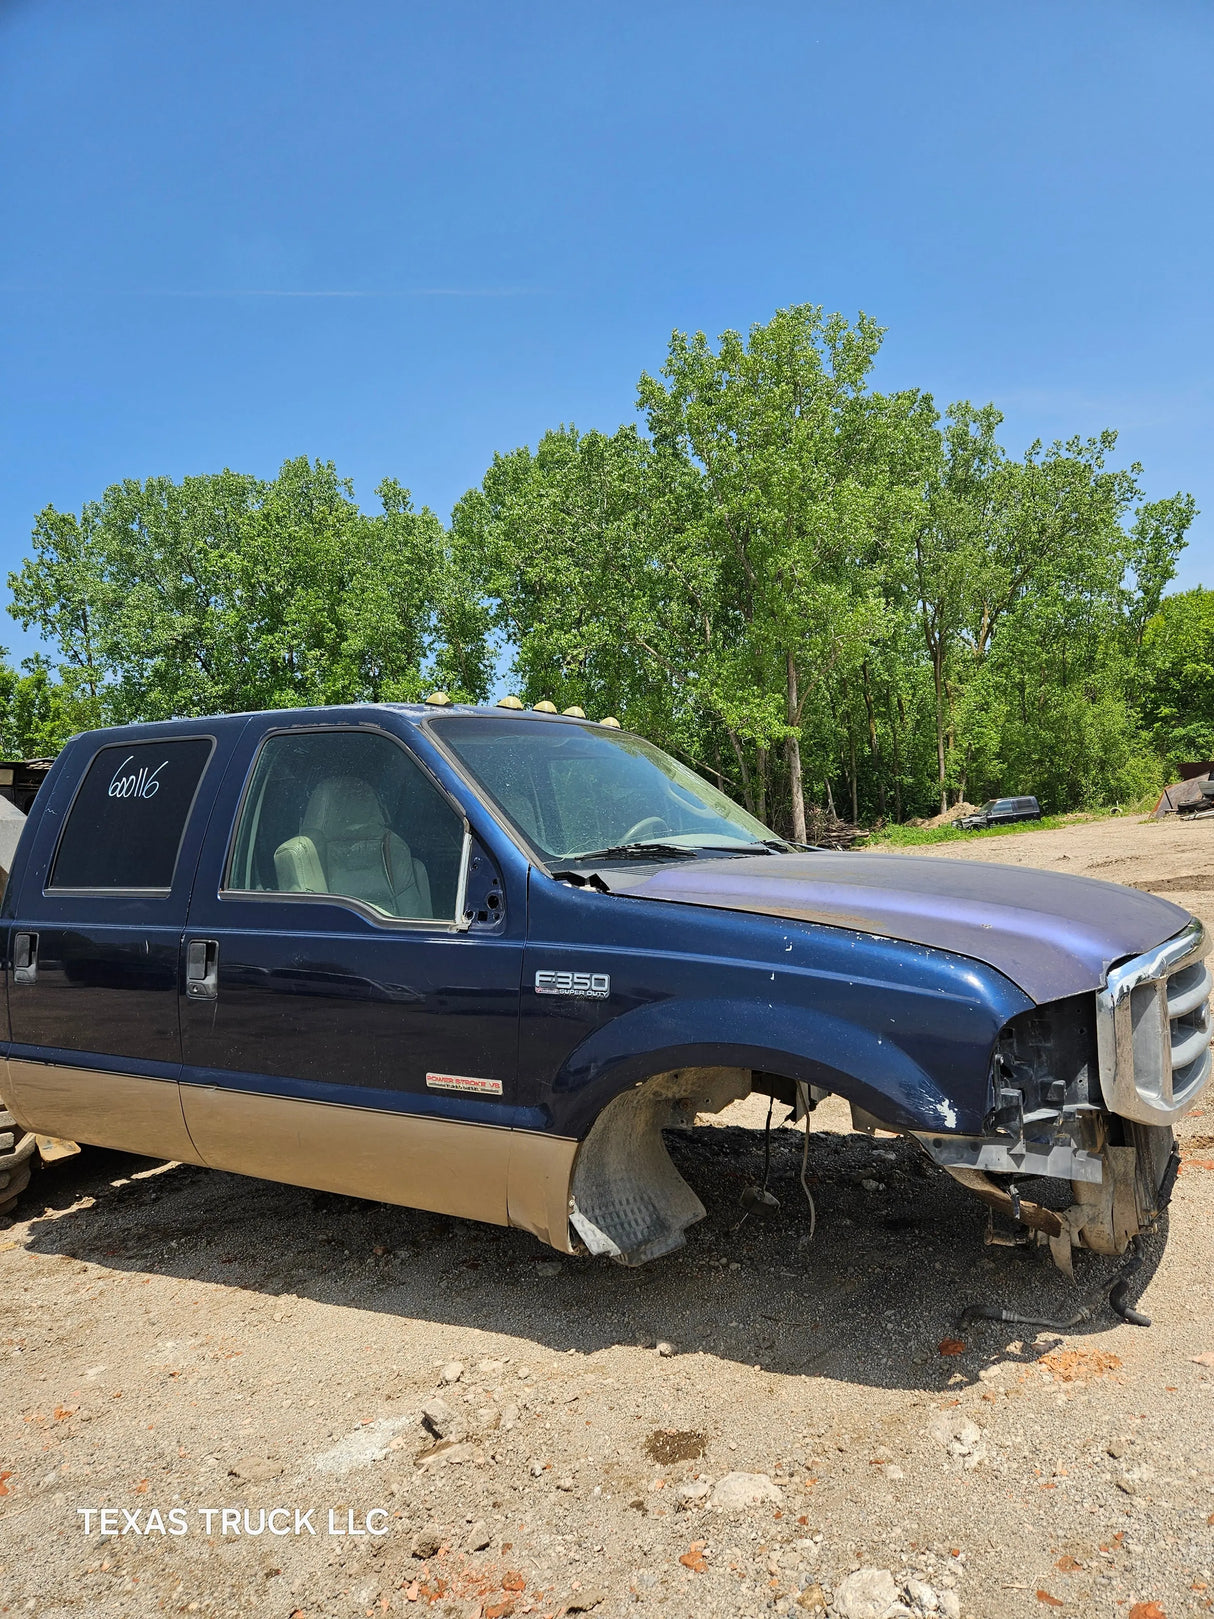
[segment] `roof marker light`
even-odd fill
[[[512,710],[522,710],[524,705],[518,697],[514,695],[508,695],[498,700],[496,706],[502,708]]]

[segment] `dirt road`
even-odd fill
[[[857,1591],[909,1591],[924,1612],[1002,1619],[1050,1612],[1155,1619],[1210,1611],[1214,1580],[1214,1108],[1184,1122],[1186,1160],[1170,1215],[1135,1286],[1152,1329],[1120,1325],[1099,1304],[1116,1262],[1081,1255],[1072,1286],[1035,1252],[983,1246],[983,1210],[902,1140],[854,1134],[834,1101],[815,1114],[808,1164],[818,1217],[815,1237],[798,1182],[802,1134],[775,1131],[772,1183],[780,1209],[741,1220],[740,1192],[762,1173],[762,1105],[752,1098],[715,1127],[676,1134],[671,1148],[710,1210],[681,1253],[635,1273],[550,1253],[526,1235],[95,1150],[48,1169],[0,1244],[0,1612],[38,1616],[443,1614],[464,1619],[579,1612],[727,1619],[778,1612],[878,1615]],[[1042,866],[1139,883],[1214,919],[1214,822],[1181,827],[1114,821],[924,852]],[[981,1300],[1064,1321],[1095,1300],[1095,1317],[1067,1332],[956,1323],[963,1306]],[[765,1498],[733,1510],[719,1503],[750,1489]],[[763,1475],[769,1484],[722,1484],[729,1474]]]

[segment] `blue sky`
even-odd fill
[[[1214,347],[1211,314],[1214,10],[1207,2],[819,0],[570,5],[280,0],[0,0],[0,573],[19,564],[38,508],[77,508],[118,478],[235,469],[270,475],[289,454],[332,457],[371,507],[375,482],[391,473],[444,517],[492,457],[563,421],[609,430],[633,414],[637,374],[660,366],[671,329],[745,327],[794,301],[874,314],[889,330],[876,381],[1001,405],[1007,445],[1117,427],[1123,460],[1141,459],[1151,497],[1192,489],[1202,509],[1179,582],[1214,584]],[[5,617],[0,640],[22,653],[32,641]]]

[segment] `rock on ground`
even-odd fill
[[[834,1609],[837,1619],[885,1619],[899,1603],[900,1594],[898,1585],[888,1570],[866,1567],[849,1574],[841,1583],[835,1592]]]
[[[718,1481],[712,1492],[709,1504],[724,1511],[741,1511],[768,1501],[778,1503],[783,1500],[782,1492],[766,1474],[731,1472]]]

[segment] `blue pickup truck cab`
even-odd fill
[[[1205,1086],[1210,1066],[1206,938],[1192,916],[1165,900],[1110,884],[996,866],[792,847],[660,749],[610,723],[510,707],[463,708],[440,699],[417,705],[361,705],[134,725],[76,736],[53,765],[21,838],[0,916],[4,981],[0,1089],[19,1141],[59,1137],[522,1228],[562,1251],[586,1250],[634,1265],[673,1249],[704,1209],[666,1154],[661,1129],[759,1090],[807,1113],[828,1092],[847,1098],[859,1125],[912,1134],[936,1162],[1068,1259],[1073,1245],[1117,1253],[1156,1216],[1175,1170],[1171,1125]],[[1065,1195],[1031,1202],[1018,1183],[1042,1177]]]

